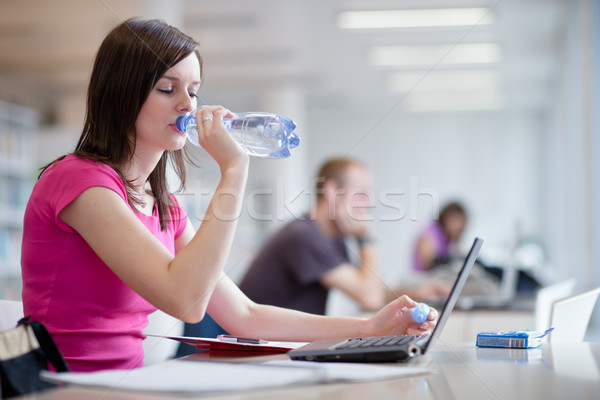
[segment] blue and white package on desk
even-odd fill
[[[544,337],[555,328],[551,328],[545,331],[533,331],[529,330],[513,331],[481,332],[477,334],[477,338],[476,345],[480,347],[514,348],[537,348],[542,344]]]

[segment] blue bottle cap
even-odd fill
[[[428,318],[429,317],[430,309],[428,305],[424,303],[420,303],[413,309],[412,313],[412,317],[414,321],[420,324],[425,322]]]
[[[192,118],[194,123],[195,121],[195,116],[191,115],[187,116],[183,115],[179,117],[178,117],[176,121],[176,128],[180,131],[185,133],[186,131],[186,126],[191,117]]]

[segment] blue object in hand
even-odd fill
[[[428,318],[430,311],[430,309],[428,305],[424,303],[420,303],[413,309],[412,316],[413,320],[419,324],[425,322]]]

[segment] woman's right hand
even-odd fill
[[[207,106],[201,108],[196,111],[198,138],[199,143],[219,165],[222,171],[225,171],[232,167],[241,166],[247,166],[249,162],[249,157],[246,151],[231,136],[227,131],[223,123],[223,117],[232,118],[233,114],[227,109],[221,106]]]
[[[420,335],[432,331],[436,324],[438,317],[438,311],[430,307],[430,313],[427,320],[420,324],[414,321],[412,317],[412,310],[419,304],[407,296],[403,295],[388,304],[367,321],[367,334],[362,336],[380,336],[406,334],[413,334]]]

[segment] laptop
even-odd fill
[[[515,266],[513,256],[510,261],[502,267],[500,280],[493,278],[486,270],[484,265],[478,259],[472,269],[468,279],[456,304],[455,309],[469,310],[475,308],[502,308],[511,304],[514,300],[516,296],[519,272]],[[462,266],[463,259],[452,258],[435,268],[429,272],[429,277],[444,282],[452,283],[455,279]],[[443,308],[445,301],[441,300],[439,301],[430,303],[430,306]]]
[[[515,298],[518,279],[518,272],[514,265],[511,263],[503,269],[499,289],[497,293],[485,294],[463,294],[457,301],[456,308],[467,310],[474,308],[498,308],[505,307],[511,303]]]
[[[555,328],[550,337],[550,343],[563,342],[583,342],[590,319],[600,293],[600,287],[574,296],[561,299],[554,302],[551,309],[550,326]]]
[[[419,335],[409,335],[383,336],[363,338],[352,338],[334,341],[317,341],[287,352],[288,356],[293,360],[341,362],[391,362],[412,361],[426,352],[429,347],[440,335],[455,305],[482,246],[483,240],[476,238],[462,265],[449,296],[441,312],[437,323],[431,334]]]

